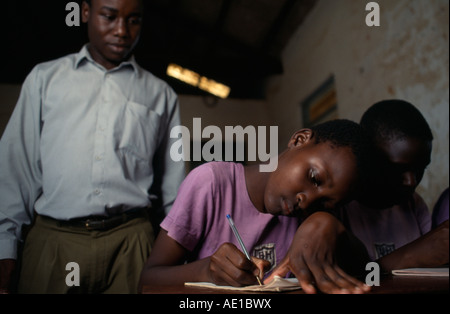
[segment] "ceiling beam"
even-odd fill
[[[270,49],[276,39],[277,36],[282,28],[286,22],[288,17],[291,13],[294,6],[297,2],[302,0],[286,0],[280,12],[268,31],[260,47],[260,51],[267,51],[272,52]],[[279,54],[279,51],[274,51],[273,53]]]

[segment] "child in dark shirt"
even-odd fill
[[[359,199],[347,204],[340,212],[342,220],[348,229],[365,244],[371,259],[378,262],[382,270],[388,272],[394,269],[414,267],[432,267],[448,263],[448,221],[431,233],[431,216],[427,206],[421,197],[415,191],[422,179],[425,170],[431,160],[431,155],[433,135],[427,122],[418,109],[408,102],[394,99],[381,101],[370,107],[362,116],[360,124],[367,132],[375,148],[378,174]]]

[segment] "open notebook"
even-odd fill
[[[278,276],[275,276],[273,281],[268,284],[260,286],[261,285],[254,285],[242,287],[224,286],[217,285],[213,283],[205,282],[186,282],[184,286],[201,287],[214,289],[229,290],[239,291],[260,292],[275,292],[290,291],[294,290],[301,289],[296,278],[282,278]]]
[[[392,274],[394,275],[411,276],[427,276],[444,277],[448,277],[449,275],[449,267],[440,267],[436,268],[410,268],[404,269],[392,270]]]

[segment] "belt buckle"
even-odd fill
[[[88,231],[96,230],[104,228],[104,220],[99,221],[88,219],[85,222],[85,226]],[[96,225],[98,226],[95,226]]]

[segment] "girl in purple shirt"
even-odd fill
[[[285,151],[278,156],[278,168],[272,172],[260,172],[258,165],[248,166],[227,162],[211,162],[198,167],[189,174],[180,188],[175,202],[170,212],[163,222],[153,250],[141,275],[140,285],[176,285],[194,281],[237,286],[257,284],[255,276],[264,277],[264,273],[277,266],[287,253],[301,221],[316,209],[330,209],[350,198],[355,190],[364,168],[369,164],[369,146],[362,130],[358,124],[347,120],[334,120],[311,128],[298,131],[292,136]],[[317,260],[318,267],[311,267],[306,271],[293,271],[306,292],[316,292],[311,286],[312,273],[318,278],[340,278],[335,285],[324,284],[327,293],[342,289],[361,292],[363,284],[345,273],[337,266],[327,260]],[[253,257],[250,262],[241,251],[226,218],[227,213],[232,216],[247,249]],[[342,232],[341,224],[329,213],[320,213],[320,219],[334,222],[326,226]],[[321,267],[325,267],[338,275],[331,274],[325,275]],[[321,285],[320,280],[316,280],[319,290]],[[335,244],[335,239],[326,239]],[[328,233],[338,235],[337,231]],[[330,255],[323,254],[324,258]]]

